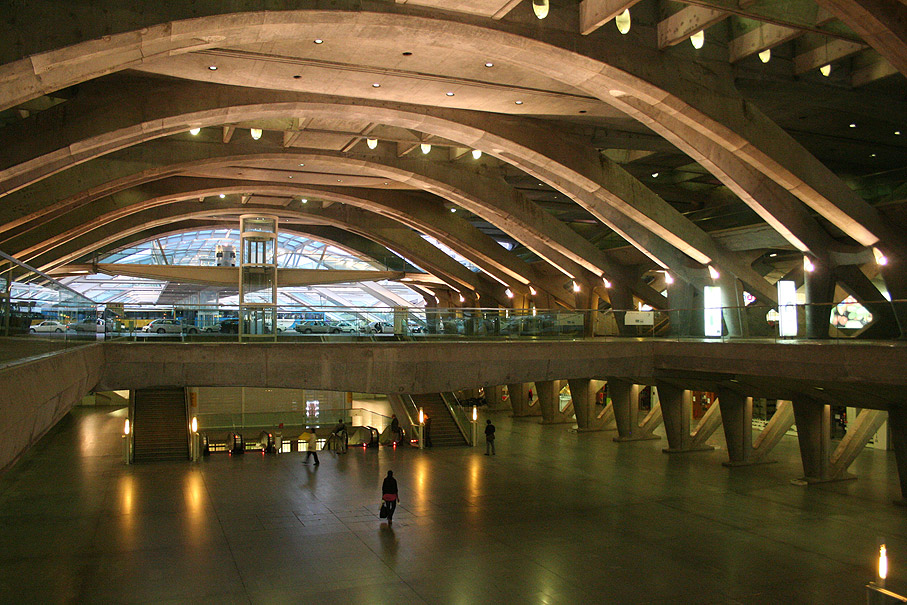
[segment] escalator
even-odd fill
[[[467,441],[457,425],[441,395],[437,393],[411,395],[417,409],[421,407],[431,419],[430,437],[433,446],[443,447],[468,445]]]
[[[134,391],[133,397],[134,407],[133,415],[134,421],[133,438],[134,442],[133,461],[137,463],[189,459],[188,434],[188,421],[184,388],[170,388],[168,389],[142,389]]]

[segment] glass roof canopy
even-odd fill
[[[97,261],[102,264],[215,266],[217,246],[232,246],[238,255],[240,240],[238,230],[225,228],[183,232],[151,240],[116,251]],[[278,288],[278,305],[377,307],[404,306],[424,306],[423,294],[401,283],[381,280],[343,284]],[[289,233],[279,233],[278,238],[277,263],[282,268],[356,270],[386,270],[381,264],[364,256],[350,252],[332,244]],[[157,304],[166,291],[172,299],[179,284],[139,278],[96,274],[63,278],[63,283],[99,303]],[[236,304],[236,289],[226,291],[221,288],[197,286],[193,291],[186,291],[185,304],[208,303],[215,299],[222,304]],[[202,299],[199,290],[207,290],[209,295]]]

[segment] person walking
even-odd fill
[[[396,506],[399,500],[397,481],[393,476],[393,471],[389,470],[382,484],[382,499],[387,509],[387,520],[390,525]]]
[[[431,429],[431,417],[426,414],[424,417],[424,433],[425,447],[432,448]]]
[[[492,423],[490,419],[487,419],[486,424],[485,430],[486,444],[486,451],[485,455],[495,455],[495,427]]]
[[[400,425],[399,421],[395,414],[392,415],[391,428],[392,438],[394,443],[402,442],[402,437]]]
[[[307,464],[310,456],[314,456],[314,464],[319,465],[320,463],[317,452],[317,443],[315,429],[313,428],[308,431],[308,436],[306,440],[307,448],[306,458],[304,462]]]

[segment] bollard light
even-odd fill
[[[191,429],[193,433],[197,433],[198,429],[197,417],[193,417],[191,423]]]
[[[124,430],[124,435],[129,435],[131,430],[130,423],[128,417],[125,421]]]
[[[420,425],[423,424],[424,424],[424,412],[422,407],[420,407],[419,410],[419,421]]]
[[[878,576],[880,580],[884,583],[884,581],[887,577],[888,571],[888,567],[887,550],[885,544],[881,544],[879,551]]]
[[[472,418],[473,422],[477,421],[477,406],[474,405],[472,411]]]

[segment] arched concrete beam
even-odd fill
[[[291,39],[312,35],[340,39],[354,30],[358,39],[365,37],[400,39],[456,50],[476,48],[492,59],[508,62],[571,85],[610,103],[616,95],[631,95],[702,130],[722,149],[745,159],[866,246],[894,235],[880,215],[780,128],[731,90],[726,80],[720,94],[711,93],[702,83],[713,85],[721,81],[700,67],[678,62],[648,49],[625,48],[626,52],[608,51],[606,63],[601,49],[582,37],[544,30],[546,43],[526,37],[533,34],[519,27],[519,36],[504,30],[515,27],[494,20],[479,26],[444,19],[361,11],[299,11],[243,13],[210,16],[174,22],[51,51],[0,67],[0,81],[16,83],[0,89],[0,108],[60,88],[155,59],[222,45],[236,46]]]
[[[679,271],[686,263],[676,261],[676,253],[663,244],[665,240],[700,262],[712,262],[742,279],[753,293],[765,301],[774,297],[771,287],[746,265],[720,247],[704,232],[615,164],[605,160],[592,149],[582,150],[582,143],[558,138],[558,133],[520,121],[470,112],[357,101],[356,105],[337,105],[349,100],[317,96],[230,89],[189,84],[177,84],[152,92],[145,87],[115,104],[125,115],[104,115],[105,125],[84,124],[74,128],[78,133],[95,128],[109,133],[80,142],[77,155],[61,162],[79,162],[118,147],[196,126],[219,124],[226,120],[254,119],[298,113],[374,121],[420,130],[460,142],[496,156],[551,184],[575,200],[662,265]],[[37,158],[0,174],[14,181],[20,177],[28,181],[42,172],[61,169],[51,154],[45,154],[46,166]],[[598,270],[588,267],[594,274],[614,276],[616,271]],[[600,183],[608,183],[622,193],[618,197]],[[582,265],[589,255],[581,255],[575,261]],[[109,102],[108,95],[103,95],[99,102]],[[295,99],[287,103],[275,102],[286,98]],[[111,122],[125,126],[114,130]]]
[[[318,223],[339,226],[380,243],[414,262],[422,268],[440,277],[455,290],[476,290],[500,304],[506,304],[507,299],[502,286],[470,271],[424,240],[413,231],[385,218],[355,208],[343,207],[341,211],[328,209],[318,213],[279,209],[282,217],[303,220],[315,219]],[[276,208],[269,206],[238,205],[231,201],[205,202],[203,208],[194,195],[192,202],[178,201],[164,205],[151,205],[139,213],[130,213],[110,222],[100,220],[97,228],[85,230],[76,238],[61,238],[61,245],[30,259],[47,269],[70,263],[96,249],[113,244],[123,238],[146,229],[170,223],[177,219],[188,219],[226,213],[243,213],[266,212],[273,214]]]

